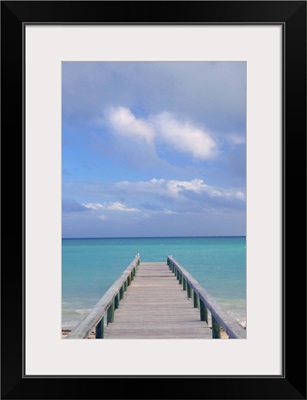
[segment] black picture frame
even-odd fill
[[[1,83],[2,87],[1,124],[1,189],[2,242],[1,291],[1,394],[3,399],[156,399],[168,398],[176,399],[306,399],[306,1],[300,1],[172,1],[168,2],[68,1],[1,1]],[[283,372],[281,376],[185,376],[140,376],[110,377],[42,376],[34,377],[24,376],[24,307],[25,233],[24,211],[25,207],[24,110],[24,43],[23,39],[24,25],[33,24],[222,24],[279,24],[283,26],[284,39],[283,92],[284,119],[283,124],[283,327]],[[267,326],[268,335],[274,335]]]

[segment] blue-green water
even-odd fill
[[[140,238],[62,239],[62,327],[71,327],[77,324],[89,311],[108,289],[133,259],[136,254],[140,253],[141,261],[166,261],[167,255],[171,255],[203,285],[206,289],[222,306],[227,311],[241,323],[246,323],[246,237],[192,237],[188,238]]]

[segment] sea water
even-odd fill
[[[168,238],[113,238],[91,239],[62,239],[62,328],[73,328],[90,310],[132,261],[136,254],[140,253],[141,261],[166,261],[168,255],[172,255],[216,300],[227,312],[243,325],[246,325],[246,237],[180,237]]]

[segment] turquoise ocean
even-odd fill
[[[62,328],[73,328],[90,310],[131,262],[138,252],[142,261],[166,261],[168,255],[172,255],[221,305],[231,315],[242,324],[246,326],[246,237],[169,237],[165,238],[112,238],[90,239],[62,239]]]

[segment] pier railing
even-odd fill
[[[170,269],[175,275],[179,281],[179,283],[183,285],[183,290],[187,291],[187,297],[192,299],[193,301],[194,308],[199,308],[200,312],[200,320],[208,322],[208,310],[210,311],[212,324],[212,338],[221,338],[221,326],[227,334],[229,338],[246,339],[246,330],[223,309],[216,301],[201,285],[198,281],[193,278],[172,256],[167,256],[167,263]]]
[[[93,308],[90,312],[66,337],[68,339],[80,339],[87,338],[93,329],[95,329],[96,339],[103,338],[105,326],[110,322],[114,322],[114,312],[119,306],[120,300],[124,298],[124,294],[137,272],[140,261],[140,256],[138,253],[134,259],[120,276],[109,289]]]

